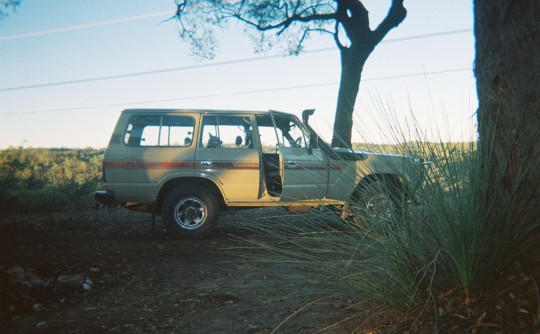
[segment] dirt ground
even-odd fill
[[[155,230],[151,230],[151,215],[119,209],[109,212],[105,209],[55,214],[31,215],[0,214],[0,333],[270,333],[313,333],[343,317],[340,311],[348,308],[349,301],[337,300],[307,307],[311,301],[287,298],[294,291],[281,279],[284,274],[304,275],[301,267],[285,264],[262,264],[254,262],[244,262],[230,251],[241,245],[239,239],[252,233],[243,227],[239,217],[258,217],[262,221],[284,214],[283,209],[253,209],[223,216],[220,220],[218,231],[209,238],[200,240],[172,240],[167,237],[158,217]],[[343,328],[333,327],[325,332],[350,331]]]

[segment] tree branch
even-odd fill
[[[340,52],[343,52],[346,47],[346,46],[343,45],[339,39],[339,27],[340,23],[339,20],[336,20],[335,25],[335,27],[333,35],[334,40]]]
[[[374,45],[378,44],[386,35],[390,30],[396,27],[403,22],[407,14],[407,11],[403,4],[404,0],[392,0],[392,4],[386,17],[373,32],[373,41]]]
[[[324,21],[327,20],[335,20],[335,14],[312,14],[307,16],[303,16],[296,14],[290,16],[280,22],[275,24],[263,25],[259,22],[255,22],[245,18],[235,12],[232,16],[240,21],[253,27],[260,31],[267,31],[272,30],[279,29],[278,35],[284,31],[292,24],[296,22]]]
[[[293,53],[296,55],[302,51],[303,47],[302,45],[304,41],[308,38],[309,34],[313,32],[322,33],[328,33],[332,34],[333,33],[325,29],[313,29],[309,28],[304,30],[302,35],[299,41],[298,41],[296,50],[293,50]]]
[[[360,0],[336,0],[338,7],[336,13],[337,19],[343,26],[345,32],[351,43],[355,42],[362,43],[367,40],[369,35],[371,34],[371,30],[369,26],[369,14],[367,10],[363,5]]]

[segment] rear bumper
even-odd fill
[[[113,191],[106,191],[102,190],[100,191],[95,191],[94,194],[94,199],[100,204],[104,206],[113,206],[115,203],[115,196]]]

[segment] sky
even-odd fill
[[[121,111],[128,108],[148,108],[254,110],[278,110],[300,115],[303,109],[317,109],[310,123],[326,140],[330,139],[335,110],[340,72],[339,54],[330,36],[318,35],[308,42],[305,53],[295,57],[286,56],[279,47],[262,54],[255,53],[251,43],[238,24],[219,33],[218,55],[210,61],[190,55],[189,45],[179,37],[178,26],[174,20],[166,21],[175,11],[174,0],[23,0],[21,5],[0,23],[0,149],[10,147],[88,147],[105,148]],[[391,129],[400,128],[398,138],[415,141],[415,133],[421,133],[421,139],[435,141],[475,141],[477,97],[473,72],[474,48],[472,0],[405,0],[408,15],[402,24],[391,31],[373,52],[365,65],[355,110],[353,142],[392,142]],[[373,30],[385,16],[391,0],[364,0]]]

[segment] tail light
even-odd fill
[[[102,182],[105,183],[106,183],[105,165],[105,161],[103,158],[102,165]]]

